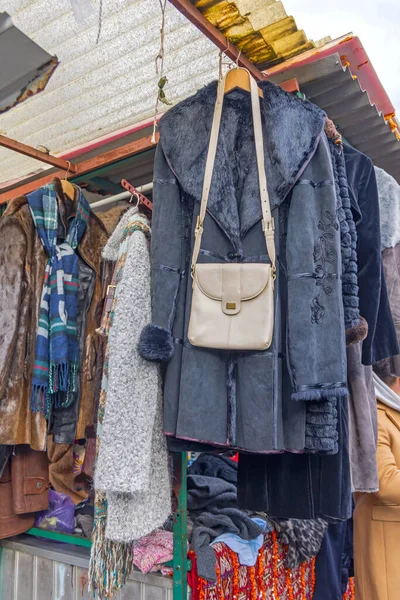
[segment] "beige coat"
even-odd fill
[[[354,515],[354,550],[356,589],[356,600],[400,600],[400,413],[378,402],[378,440],[377,457],[379,481],[379,492],[372,494],[361,493],[355,494],[356,507]]]

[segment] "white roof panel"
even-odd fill
[[[75,20],[70,0],[0,0],[0,11],[5,10],[11,15],[14,24],[49,53],[58,57],[60,64],[43,92],[0,116],[0,133],[32,146],[44,146],[53,154],[58,154],[117,130],[141,122],[153,115],[159,76],[155,73],[155,61],[160,45],[161,12],[159,0],[103,0],[102,23],[100,41],[96,46],[100,0],[91,0],[92,12],[87,21],[79,25]],[[169,79],[165,91],[168,99],[176,103],[218,76],[218,52],[213,44],[173,7],[167,1],[165,48],[165,73]],[[0,149],[0,183],[26,175],[39,168],[41,163],[5,149]]]

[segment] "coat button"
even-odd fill
[[[228,252],[227,257],[231,260],[235,260],[233,259],[237,258],[237,254],[233,251],[229,251],[231,252]]]
[[[39,489],[41,489],[43,487],[43,483],[41,482],[37,482],[36,484],[36,488]]]

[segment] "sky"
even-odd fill
[[[295,17],[298,28],[304,30],[308,38],[316,41],[329,35],[333,40],[347,33],[352,32],[359,37],[386,91],[400,116],[400,0],[283,0],[283,4],[288,15]]]

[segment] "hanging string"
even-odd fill
[[[96,40],[96,45],[98,45],[100,39],[102,28],[103,7],[103,0],[99,0],[99,9],[98,26],[98,30]]]
[[[229,68],[227,69],[231,69],[236,63],[232,62],[232,60],[227,57],[225,53],[229,50],[229,46],[230,44],[228,38],[227,40],[227,45],[225,49],[224,50],[220,50],[219,55],[219,80],[223,79],[224,74],[223,71],[223,67],[225,66]],[[238,61],[241,53],[240,51],[237,58],[237,62]],[[224,61],[224,58],[228,59]]]
[[[160,7],[162,16],[160,34],[160,48],[157,56],[155,60],[155,65],[156,73],[159,77],[157,94],[155,104],[153,126],[152,143],[156,143],[157,119],[158,111],[160,102],[169,105],[172,103],[167,100],[163,87],[167,84],[167,79],[164,75],[164,61],[165,51],[164,47],[165,35],[165,17],[167,0],[159,0]]]

